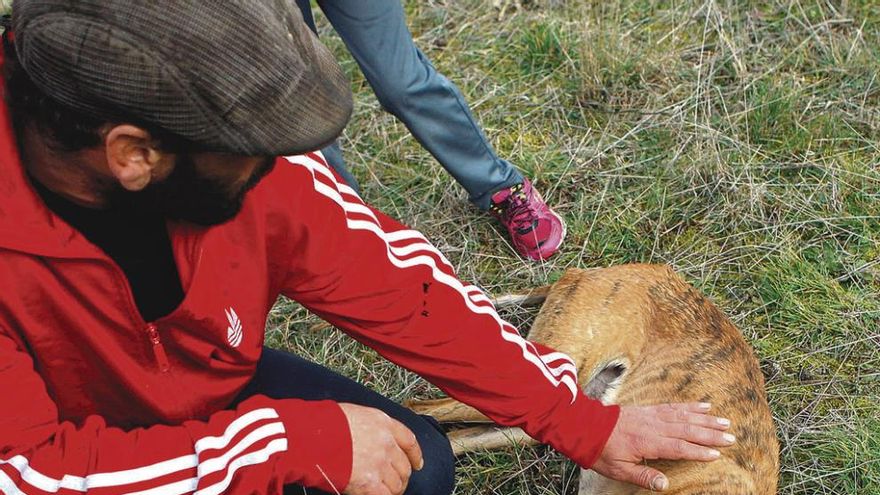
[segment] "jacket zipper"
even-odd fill
[[[113,260],[107,259],[120,286],[125,294],[130,311],[138,326],[142,326],[143,330],[146,334],[151,345],[156,363],[162,373],[166,373],[170,371],[171,366],[156,324],[151,322],[145,322],[136,305],[132,291],[122,270]]]
[[[161,372],[166,373],[170,370],[170,364],[164,347],[161,341],[157,326],[153,323],[148,323],[146,326],[146,331],[149,339],[152,345],[153,352],[157,363]]]
[[[171,366],[156,324],[149,322],[145,322],[136,305],[133,293],[124,272],[118,264],[107,255],[102,259],[109,264],[116,278],[124,293],[127,304],[133,317],[139,326],[144,325],[144,329],[151,344],[156,362],[161,372],[166,373],[170,371]],[[195,271],[200,263],[202,254],[201,246],[203,239],[199,238],[196,245],[198,254],[193,271]],[[172,234],[169,231],[169,240]],[[184,294],[184,301],[186,298],[186,294]],[[173,250],[173,240],[172,242],[172,252]]]

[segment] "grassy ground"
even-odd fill
[[[335,49],[353,80],[358,107],[343,144],[367,200],[426,233],[450,258],[462,276],[499,294],[554,281],[568,266],[595,267],[635,261],[671,264],[721,305],[759,352],[783,449],[780,494],[880,494],[880,138],[880,7],[875,0],[718,0],[696,1],[624,0],[551,2],[540,0],[507,10],[503,18],[483,0],[407,0],[407,9],[417,42],[443,72],[460,85],[499,152],[527,173],[569,225],[569,236],[561,254],[545,264],[519,260],[491,220],[470,207],[463,192],[401,126],[381,110],[339,42],[325,26],[324,40]],[[397,399],[434,394],[431,387],[334,331],[310,331],[316,320],[288,301],[275,306],[267,333],[270,344],[308,355]],[[578,472],[560,456],[541,448],[471,456],[460,460],[458,494],[575,494]],[[512,321],[527,325],[532,314],[507,314]]]
[[[544,264],[519,260],[491,220],[468,205],[464,193],[392,117],[382,112],[351,60],[329,30],[323,34],[351,74],[357,98],[356,114],[346,134],[347,155],[368,201],[424,231],[452,260],[461,275],[498,294],[554,281],[567,266],[592,267],[639,261],[671,264],[722,306],[757,350],[767,377],[770,399],[783,448],[781,494],[880,494],[880,124],[880,6],[872,0],[658,1],[571,1],[552,9],[547,1],[528,2],[501,17],[482,0],[410,1],[406,3],[416,41],[444,73],[460,85],[499,152],[527,173],[569,224],[569,236],[561,255]],[[275,345],[303,352],[398,399],[433,393],[426,383],[386,363],[338,333],[307,331],[315,320],[287,302],[275,307],[268,337]],[[571,464],[546,449],[525,449],[461,459],[457,494],[575,494],[577,473]],[[527,325],[530,314],[508,316]]]

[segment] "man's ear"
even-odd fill
[[[168,174],[174,163],[174,155],[160,150],[157,142],[147,130],[131,125],[124,124],[111,127],[105,133],[104,140],[107,163],[111,173],[126,190],[133,191],[139,191],[145,188],[155,177],[162,177]]]

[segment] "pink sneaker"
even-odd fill
[[[549,258],[559,249],[566,232],[566,226],[563,220],[547,206],[538,192],[534,190],[529,180],[525,179],[523,183],[497,192],[492,196],[490,210],[507,229],[515,248],[522,256],[537,261]]]

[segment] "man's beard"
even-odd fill
[[[137,214],[160,215],[171,220],[180,220],[204,226],[218,225],[234,218],[242,208],[245,194],[273,169],[275,158],[264,158],[247,181],[238,191],[230,192],[229,185],[198,175],[192,155],[182,154],[177,157],[175,168],[163,181],[150,184],[141,191],[133,192],[120,187],[112,189],[106,196],[108,207],[119,211],[127,210]]]

